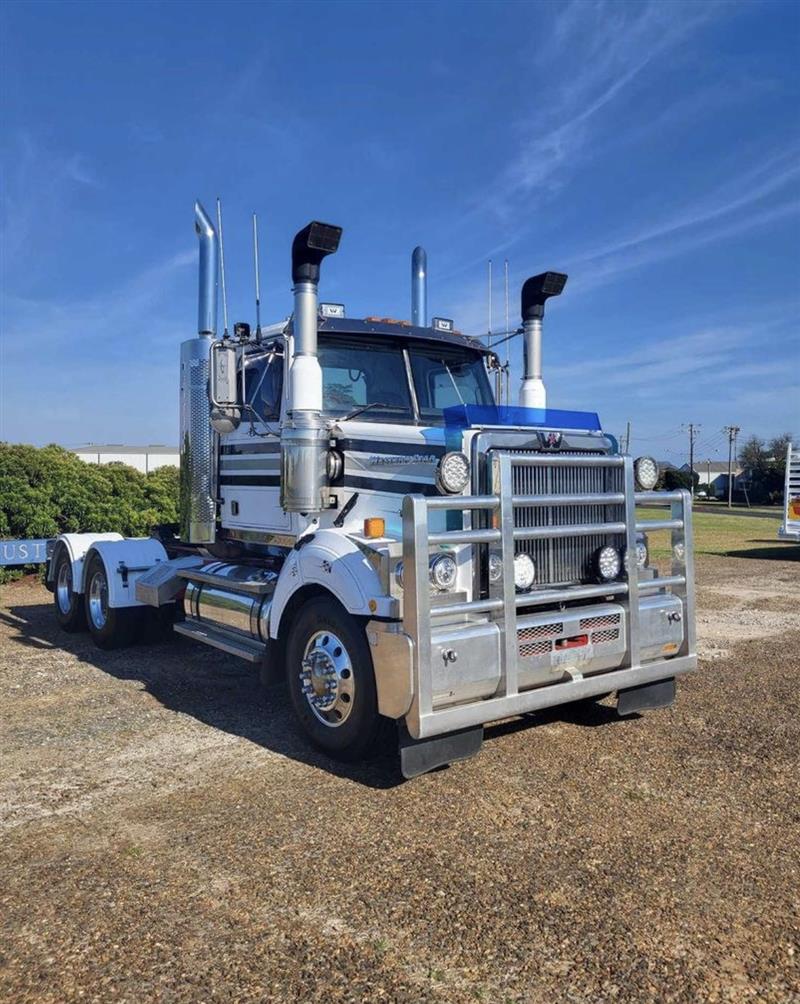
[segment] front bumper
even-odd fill
[[[518,657],[516,666],[519,691],[513,702],[502,694],[501,632],[496,622],[478,621],[441,625],[431,636],[432,713],[418,739],[514,715],[681,675],[696,668],[695,657],[674,657],[683,644],[683,602],[669,593],[640,599],[640,623],[644,624],[642,652],[645,660],[639,667],[625,667],[625,607],[620,604],[597,604],[518,618]],[[416,643],[398,624],[374,621],[368,625],[381,714],[398,719],[410,713],[414,702],[414,651],[423,641]],[[597,629],[579,627],[596,621]],[[574,645],[586,635],[589,643]]]
[[[493,457],[495,495],[429,498],[408,495],[404,502],[404,624],[369,623],[368,636],[373,648],[380,712],[396,718],[404,716],[410,735],[421,739],[550,706],[677,676],[696,668],[690,495],[686,492],[635,492],[631,458],[618,456],[522,455],[499,452]],[[516,593],[513,584],[514,541],[527,539],[598,534],[604,530],[625,535],[629,553],[635,553],[637,533],[666,529],[673,535],[673,574],[640,581],[636,562],[622,581]],[[553,505],[552,495],[512,496],[511,464],[536,465],[555,464],[625,467],[625,524],[572,524],[519,528],[514,523],[514,507]],[[431,602],[426,566],[431,546],[491,544],[502,556],[504,575],[485,598],[439,606]],[[428,512],[439,509],[489,512],[488,526],[430,533]],[[670,519],[637,522],[635,507],[643,502],[670,505]],[[623,502],[621,494],[559,496],[560,505],[582,505],[607,499]]]

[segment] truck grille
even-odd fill
[[[518,547],[532,556],[536,569],[537,587],[582,583],[593,580],[592,556],[598,548],[610,544],[622,550],[626,541],[623,534],[597,534],[585,537],[520,541]],[[512,463],[512,477],[513,493],[518,495],[575,494],[624,491],[624,473],[622,467],[537,467],[517,466]],[[572,525],[586,523],[625,522],[624,504],[564,506],[522,507],[515,510],[515,526],[524,528],[553,525]]]

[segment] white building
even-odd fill
[[[177,447],[158,445],[135,446],[118,444],[89,444],[71,450],[87,463],[105,464],[115,462],[120,462],[133,467],[144,473],[151,471],[163,466],[179,466],[179,451]]]

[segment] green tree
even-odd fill
[[[758,436],[753,435],[744,442],[739,452],[738,458],[744,472],[748,486],[748,495],[752,502],[777,504],[782,500],[784,485],[787,447],[792,438],[791,433],[783,433],[770,440],[768,444]]]
[[[86,463],[73,453],[55,445],[38,448],[32,446],[0,443],[0,538],[47,538],[66,532],[99,532],[116,531],[126,536],[144,536],[155,524],[176,522],[178,511],[179,476],[177,468],[160,468],[146,475],[124,464],[99,465]]]
[[[675,468],[666,468],[661,475],[661,482],[660,486],[667,490],[692,489],[692,476],[689,471],[685,471]],[[694,474],[694,488],[696,489],[699,482],[699,476],[696,471]]]

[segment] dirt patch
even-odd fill
[[[800,624],[790,602],[797,564],[711,557],[698,560],[701,672],[682,681],[674,709],[620,721],[609,702],[590,708],[564,708],[491,727],[477,759],[403,784],[393,757],[345,769],[310,751],[296,731],[280,690],[265,704],[244,664],[186,641],[112,654],[97,651],[85,637],[58,634],[46,591],[31,582],[3,587],[0,615],[0,998],[17,1002],[128,1001],[476,1001],[788,1001],[800,998],[798,888],[800,832],[796,779],[800,737],[797,684],[800,667]]]

